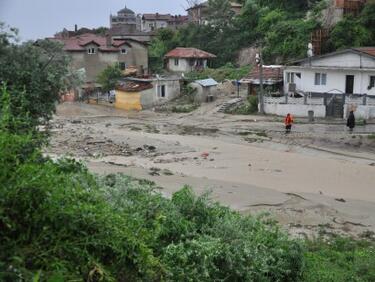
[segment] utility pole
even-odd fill
[[[264,98],[263,78],[263,61],[261,52],[261,48],[260,51],[260,52],[256,54],[256,61],[259,68],[259,73],[260,89],[258,97],[260,108],[259,106],[259,110],[260,114],[264,114],[264,101],[263,96]]]

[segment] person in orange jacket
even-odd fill
[[[291,132],[292,125],[294,121],[293,118],[293,117],[289,112],[285,118],[284,122],[285,124],[286,134]]]

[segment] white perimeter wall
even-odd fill
[[[313,112],[314,110],[314,117],[318,117],[322,118],[326,117],[326,107],[323,105],[311,105],[289,104],[276,104],[278,103],[269,104],[265,103],[264,106],[264,110],[266,114],[274,114],[280,116],[285,116],[289,113],[296,117],[308,117],[308,111],[312,110]]]

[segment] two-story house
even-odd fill
[[[71,37],[64,37],[52,38],[51,40],[62,42],[64,45],[64,50],[72,57],[72,66],[76,69],[85,69],[86,75],[86,82],[92,82],[96,81],[97,77],[107,66],[117,64],[125,71],[128,67],[132,66],[133,68],[142,69],[146,72],[148,71],[148,53],[147,46],[143,43],[132,39],[122,40],[112,40],[112,38],[88,33]]]
[[[327,93],[330,94],[362,94],[375,95],[375,47],[364,47],[362,48],[353,48],[339,51],[319,56],[316,56],[297,61],[285,67],[284,72],[284,92],[299,92],[321,94]]]

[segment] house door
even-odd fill
[[[354,75],[346,75],[346,82],[345,93],[348,94],[353,94],[354,88]]]

